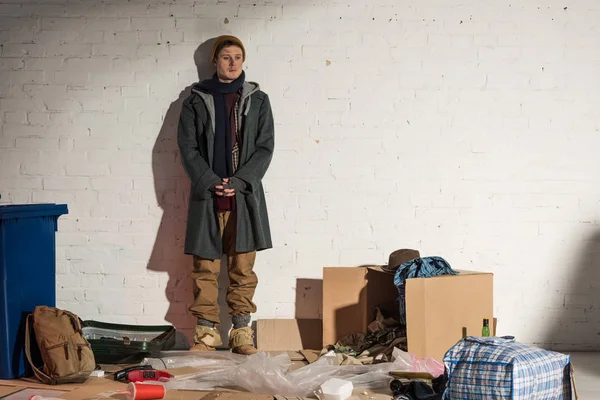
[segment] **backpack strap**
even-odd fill
[[[54,380],[47,375],[36,367],[32,361],[31,354],[31,348],[30,341],[31,343],[30,334],[30,328],[31,330],[30,321],[32,318],[32,314],[29,314],[26,319],[25,338],[25,351],[27,359],[34,372],[35,377],[40,381],[47,384],[54,384]]]

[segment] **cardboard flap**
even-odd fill
[[[367,325],[366,304],[366,278],[367,268],[347,267],[324,267],[323,272],[323,334],[322,347],[336,343],[338,339],[348,334],[359,332]]]
[[[315,350],[321,349],[322,335],[322,321],[319,319],[258,319],[256,325],[257,349],[261,351],[297,351],[307,349]]]
[[[375,318],[376,314],[375,310],[378,306],[386,315],[397,318],[398,312],[396,300],[398,296],[398,292],[393,282],[393,275],[382,271],[380,266],[365,266],[361,267],[323,267],[323,346],[333,344],[346,335],[356,333],[366,333],[367,327]]]
[[[302,350],[299,352],[303,355],[305,359],[309,364],[314,362],[318,360],[320,355],[320,351],[312,350]]]

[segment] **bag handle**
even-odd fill
[[[491,337],[468,336],[462,340],[468,342],[473,342],[478,343],[484,345],[496,346],[500,346],[516,342],[514,336]]]
[[[76,333],[83,335],[83,333],[80,320],[76,315],[68,311],[64,310],[63,309],[64,314],[66,314],[69,318],[74,329]]]
[[[574,393],[575,397],[575,400],[579,400],[579,398],[578,394],[575,380],[575,376],[573,366],[571,363],[570,368],[570,376],[572,383]]]
[[[25,349],[26,357],[28,361],[34,372],[35,377],[42,382],[51,385],[55,383],[53,379],[37,368],[32,361],[31,354],[31,348],[30,341],[31,343],[30,334],[30,321],[32,318],[32,314],[29,314],[26,319],[25,345]]]

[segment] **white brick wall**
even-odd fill
[[[384,262],[395,248],[416,247],[425,255],[442,255],[456,268],[492,271],[496,274],[495,301],[502,334],[514,334],[522,341],[565,348],[600,349],[600,248],[598,152],[600,145],[600,4],[594,0],[505,3],[469,0],[460,4],[443,0],[400,2],[393,0],[296,2],[255,0],[223,3],[215,1],[59,1],[50,3],[0,0],[0,191],[3,203],[68,202],[71,214],[60,219],[57,257],[59,305],[73,309],[84,318],[139,323],[172,322],[180,328],[190,328],[194,322],[185,314],[191,295],[189,278],[190,260],[181,254],[188,184],[176,154],[175,133],[180,92],[197,79],[193,53],[202,42],[221,33],[236,33],[248,47],[247,75],[270,94],[277,126],[277,151],[266,180],[275,249],[260,254],[256,268],[261,281],[256,297],[259,317],[294,317],[296,278],[320,278],[322,265],[353,265]]]

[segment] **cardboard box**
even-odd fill
[[[462,338],[464,329],[468,335],[481,335],[482,319],[487,318],[493,321],[493,274],[489,273],[469,271],[460,271],[460,275],[446,275],[437,277],[408,279],[406,285],[406,308],[408,352],[419,357],[429,356],[441,361],[446,351]],[[393,316],[398,314],[396,302],[398,292],[393,282],[393,275],[385,273],[378,267],[324,267],[323,275],[323,345],[332,344],[347,334],[358,332],[366,333],[367,325],[375,318],[375,308],[379,306],[383,310]]]
[[[306,349],[313,350],[320,350],[322,342],[322,320],[318,319],[260,319],[256,321],[256,327],[257,349],[260,351],[297,351]]]

